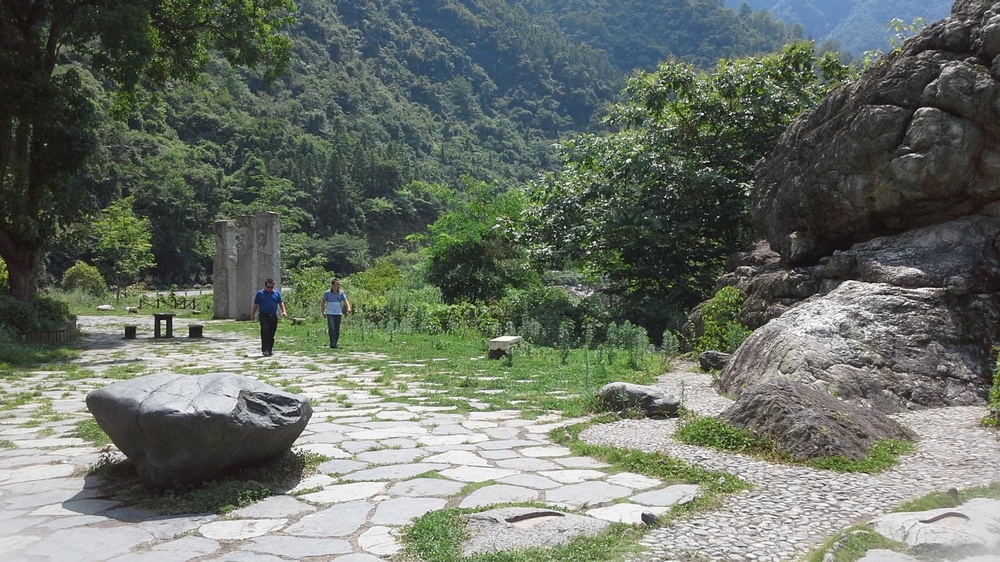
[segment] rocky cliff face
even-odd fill
[[[723,389],[736,396],[763,380],[790,379],[887,412],[902,408],[983,403],[988,393],[1000,337],[1000,7],[1000,1],[957,0],[951,17],[930,27],[856,81],[831,95],[817,110],[793,123],[771,155],[758,166],[752,199],[754,219],[768,239],[752,252],[734,257],[730,273],[720,282],[739,286],[747,296],[744,319],[757,330],[733,356],[720,378]]]
[[[752,204],[754,219],[765,231],[773,249],[794,264],[812,263],[838,249],[848,249],[852,244],[972,214],[1000,215],[1000,85],[1000,3],[983,0],[958,0],[951,17],[932,26],[865,73],[862,78],[831,95],[816,111],[794,123],[784,134],[774,152],[758,167]]]

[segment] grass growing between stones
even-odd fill
[[[806,562],[853,562],[864,557],[869,549],[884,549],[899,552],[904,552],[908,549],[905,544],[891,540],[863,525],[859,525],[850,528],[828,539],[818,548],[810,553],[806,558]]]
[[[641,527],[614,523],[595,537],[579,537],[565,545],[546,548],[532,548],[462,557],[461,545],[468,537],[462,517],[466,514],[481,511],[481,509],[449,509],[429,513],[419,518],[403,532],[403,540],[406,546],[401,554],[400,560],[419,560],[426,562],[590,562],[599,561],[612,562],[624,559],[626,555],[640,551],[637,543],[644,533]]]
[[[911,443],[900,440],[885,440],[874,443],[870,448],[868,456],[863,459],[855,460],[841,456],[836,456],[806,461],[798,460],[788,454],[778,450],[771,440],[759,437],[752,432],[735,426],[723,419],[712,417],[690,417],[678,426],[675,437],[681,443],[707,447],[719,450],[743,454],[776,463],[805,466],[842,473],[866,473],[873,474],[886,471],[897,464],[900,457],[913,451],[916,447]]]
[[[578,437],[582,431],[595,423],[614,421],[609,417],[602,417],[592,422],[577,424],[554,430],[549,434],[553,441],[566,446],[576,455],[586,455],[610,464],[612,471],[635,473],[658,479],[667,484],[698,484],[702,492],[694,501],[681,505],[676,505],[668,512],[659,517],[660,524],[665,524],[686,514],[711,508],[717,505],[720,496],[753,488],[749,483],[731,474],[723,472],[704,469],[686,462],[658,452],[647,452],[585,443]]]
[[[75,424],[76,429],[72,436],[85,440],[98,447],[103,447],[111,444],[111,438],[100,428],[95,419],[89,418],[80,421]]]
[[[318,466],[329,459],[322,455],[293,449],[254,465],[238,468],[199,485],[181,486],[170,490],[160,491],[151,489],[141,482],[132,463],[121,454],[105,451],[100,460],[89,468],[88,474],[102,479],[101,489],[107,499],[119,502],[133,508],[143,509],[159,515],[169,515],[207,513],[225,514],[277,494],[284,493],[304,478],[316,472]]]
[[[976,486],[951,492],[936,491],[917,499],[902,504],[893,511],[901,512],[922,511],[943,508],[955,507],[973,498],[987,498],[1000,500],[1000,482],[993,482],[982,486]]]

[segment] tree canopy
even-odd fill
[[[98,145],[99,87],[90,74],[72,63],[79,60],[115,89],[115,105],[120,109],[132,102],[141,85],[156,90],[172,79],[193,80],[207,65],[214,50],[236,65],[262,65],[268,77],[284,71],[290,51],[290,40],[280,33],[295,6],[291,0],[100,0],[92,3],[73,0],[4,0],[0,5],[0,103],[0,255],[8,266],[12,294],[21,301],[33,298],[38,267],[43,253],[58,228],[99,207],[99,197],[108,185],[81,180],[86,162]]]
[[[729,254],[741,249],[753,237],[748,214],[748,192],[754,164],[766,154],[793,117],[816,104],[830,87],[850,73],[831,56],[817,57],[810,43],[791,44],[781,54],[720,61],[712,72],[702,72],[688,64],[669,60],[655,72],[638,75],[629,81],[626,101],[615,106],[606,120],[615,131],[605,135],[584,135],[563,144],[564,168],[533,184],[526,231],[534,240],[536,257],[552,264],[575,263],[607,279],[614,291],[634,303],[658,302],[677,311],[686,309],[707,297]]]

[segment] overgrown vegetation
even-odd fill
[[[999,355],[993,374],[993,383],[990,389],[987,403],[988,413],[983,421],[983,425],[996,428],[1000,426],[1000,357]]]
[[[60,286],[63,290],[69,292],[79,291],[95,297],[100,297],[106,295],[108,285],[97,267],[83,261],[79,261],[64,272]]]
[[[40,331],[57,329],[70,318],[69,305],[42,293],[35,298],[27,301],[17,300],[8,294],[0,293],[0,355],[5,354],[1,347],[19,341],[22,334],[33,331]],[[8,353],[17,353],[11,349]]]
[[[713,350],[729,353],[733,353],[752,331],[742,324],[742,305],[745,297],[736,287],[728,286],[717,291],[713,297],[701,306],[698,317],[700,321],[701,333],[696,335],[693,351],[697,353]]]

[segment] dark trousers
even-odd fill
[[[264,353],[272,353],[275,339],[275,335],[278,323],[278,318],[277,314],[271,314],[259,313],[261,345],[261,351]]]
[[[327,314],[328,326],[328,330],[330,342],[330,346],[334,347],[338,345],[341,324],[343,316],[339,315]]]

